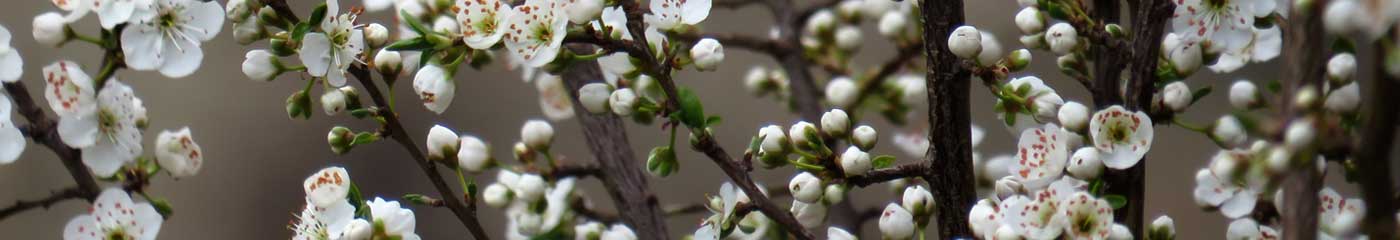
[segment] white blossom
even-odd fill
[[[822,115],[820,123],[822,132],[834,136],[845,136],[849,131],[851,127],[850,120],[846,112],[840,109],[832,109]]]
[[[916,230],[915,224],[913,220],[913,215],[908,211],[899,205],[894,203],[890,203],[883,209],[878,225],[879,229],[885,239],[907,239],[911,238]]]
[[[760,146],[760,154],[766,155],[772,153],[785,154],[789,145],[787,136],[786,135],[781,127],[776,125],[770,125],[760,129],[760,134],[757,136],[763,139]]]
[[[4,165],[16,161],[23,152],[26,147],[26,138],[16,125],[11,120],[11,112],[12,106],[8,94],[0,94],[0,165]]]
[[[806,203],[815,203],[823,197],[824,190],[820,179],[808,172],[802,172],[792,178],[788,186],[789,189],[795,200]]]
[[[382,233],[390,237],[396,237],[402,239],[414,240],[419,239],[415,232],[416,219],[414,214],[411,210],[401,207],[398,201],[386,201],[381,198],[377,197],[373,200],[367,201],[365,205],[369,207],[373,221],[376,226],[382,226]]]
[[[514,7],[513,13],[507,14],[506,19],[507,30],[504,35],[506,48],[516,57],[525,60],[526,66],[533,67],[542,67],[554,60],[561,50],[562,42],[567,32],[568,20],[560,3],[550,0],[527,0],[524,5]]]
[[[846,149],[838,160],[841,167],[846,176],[857,176],[862,175],[869,171],[873,168],[872,158],[869,154],[854,145]]]
[[[574,226],[575,240],[586,240],[599,239],[607,227],[601,223],[596,221],[590,221]]]
[[[1237,80],[1231,86],[1229,92],[1229,101],[1231,105],[1238,109],[1251,109],[1259,105],[1260,97],[1256,85],[1248,80]]]
[[[690,54],[694,61],[694,64],[698,70],[705,71],[711,71],[716,69],[717,65],[723,61],[725,57],[724,49],[720,42],[712,38],[705,38],[698,41],[690,50]]]
[[[1065,55],[1075,50],[1079,42],[1079,38],[1077,30],[1071,25],[1067,23],[1058,23],[1051,26],[1047,31],[1045,36],[1045,40],[1051,50],[1056,53],[1061,55]]]
[[[62,15],[56,12],[47,12],[34,17],[32,25],[32,34],[35,41],[43,45],[53,47],[57,47],[70,40],[70,36],[68,32],[68,26]],[[10,35],[7,29],[2,31],[5,39],[9,39]],[[7,53],[13,50],[9,48],[7,40],[4,44],[7,51],[2,51]],[[14,55],[12,54],[4,54],[7,55]]]
[[[1113,216],[1113,210],[1110,205],[1106,200],[1096,198],[1085,192],[1078,192],[1063,201],[1067,202],[1064,207],[1065,210],[1060,212],[1058,217],[1064,218],[1067,222],[1064,226],[1064,232],[1069,239],[1107,239],[1112,231],[1112,227],[1114,223]]]
[[[482,194],[484,202],[489,206],[496,208],[501,208],[509,204],[512,198],[513,194],[509,188],[501,183],[497,182],[489,185],[484,189]]]
[[[999,208],[989,199],[980,199],[972,208],[969,213],[969,225],[975,236],[985,239],[994,239],[996,232],[1002,225],[997,216]]]
[[[355,26],[356,14],[339,14],[338,3],[333,6],[328,6],[326,18],[320,24],[321,32],[308,33],[303,37],[299,58],[306,66],[308,74],[312,76],[325,78],[330,85],[336,87],[345,86],[347,69],[353,64],[360,61],[359,56],[365,48],[363,31]],[[337,0],[331,0],[326,2],[329,5]]]
[[[310,176],[304,180],[304,189],[307,196],[307,201],[317,208],[332,208],[335,204],[347,203],[346,198],[351,187],[351,181],[345,169],[340,167],[327,167]]]
[[[476,49],[488,49],[497,44],[507,31],[509,25],[504,22],[515,12],[507,3],[500,0],[486,0],[482,1],[470,0],[468,1],[456,1],[457,7],[460,11],[456,12],[457,21],[464,41],[469,47]]]
[[[1166,215],[1162,215],[1152,221],[1148,231],[1151,233],[1159,233],[1163,234],[1167,236],[1175,236],[1176,230],[1175,231],[1174,221],[1172,218]]]
[[[179,78],[189,75],[199,68],[204,57],[200,46],[203,42],[212,40],[222,28],[224,19],[224,10],[218,3],[193,0],[152,0],[155,2],[150,9],[137,9],[137,15],[130,16],[133,21],[123,29],[121,36],[121,44],[127,66],[135,70],[158,70],[166,77]],[[132,4],[133,1],[114,1],[109,4],[103,4],[104,8],[115,5]]]
[[[635,92],[629,88],[622,88],[613,91],[608,98],[608,103],[610,106],[613,113],[622,116],[631,116],[636,111],[639,100]]]
[[[156,239],[164,219],[150,203],[135,203],[128,193],[119,188],[109,188],[102,191],[93,202],[92,206],[86,214],[75,217],[68,222],[64,228],[63,238],[67,240],[88,239],[118,239],[151,240]]]
[[[546,189],[545,190],[547,184],[541,176],[533,174],[522,174],[512,189],[513,191],[519,199],[527,202],[534,202],[544,196]]]
[[[1260,53],[1258,57],[1249,50],[1251,45],[1261,44],[1256,38],[1255,18],[1266,17],[1274,11],[1275,0],[1246,0],[1219,2],[1204,0],[1187,0],[1177,2],[1176,10],[1171,20],[1173,32],[1184,37],[1198,38],[1212,43],[1213,51],[1224,52],[1217,63],[1211,68],[1219,72],[1229,72],[1239,68],[1245,62],[1253,58],[1265,60],[1273,58]],[[1273,52],[1278,53],[1277,46],[1273,46]]]
[[[1087,126],[1089,117],[1090,117],[1089,110],[1086,106],[1080,103],[1071,101],[1066,103],[1060,107],[1057,116],[1058,121],[1067,129],[1077,132],[1082,131]]]
[[[1020,29],[1023,34],[1034,34],[1045,30],[1045,17],[1036,7],[1026,7],[1019,11],[1014,17],[1016,26]]]
[[[827,234],[827,240],[857,240],[858,238],[845,230],[837,227],[828,227]]]
[[[921,185],[915,185],[905,189],[902,195],[901,202],[902,207],[917,216],[926,217],[933,213],[933,208],[935,204],[932,194],[929,190]]]
[[[879,20],[877,27],[878,32],[882,35],[891,38],[900,36],[905,33],[908,28],[908,16],[897,12],[886,12]]]
[[[1028,188],[1033,189],[1043,188],[1063,175],[1071,150],[1067,143],[1068,139],[1064,132],[1054,125],[1048,125],[1042,128],[1027,129],[1021,133],[1018,142],[1016,154],[1016,164],[1010,166],[1008,171]]]
[[[371,23],[362,27],[362,33],[364,36],[366,42],[370,48],[378,48],[383,46],[388,43],[390,35],[389,30],[384,26],[378,23]]]
[[[1151,147],[1154,135],[1152,120],[1144,112],[1130,112],[1122,107],[1115,105],[1096,113],[1090,123],[1090,131],[1095,147],[1104,153],[1103,160],[1105,166],[1115,169],[1126,169],[1135,165],[1144,157]]]
[[[258,49],[249,51],[245,55],[245,60],[241,65],[243,73],[250,79],[264,82],[273,80],[282,71],[278,58],[267,50]]]
[[[1226,239],[1233,240],[1271,240],[1280,239],[1281,237],[1278,231],[1270,227],[1258,224],[1256,221],[1250,218],[1239,218],[1231,222],[1228,227],[1226,235]]]
[[[828,208],[825,204],[818,202],[814,203],[810,203],[794,200],[790,210],[793,214],[793,215],[804,228],[814,228],[822,225],[826,218]]]
[[[901,101],[905,104],[915,105],[916,104],[927,103],[927,84],[923,75],[908,74],[904,74],[897,77],[896,84],[901,91]]]
[[[189,127],[184,127],[175,131],[166,130],[161,132],[156,141],[155,157],[160,166],[177,178],[182,178],[196,175],[201,169],[203,161],[203,152],[199,145],[194,141],[191,133]]]
[[[855,128],[852,133],[851,140],[852,144],[860,148],[860,149],[868,151],[874,147],[878,140],[878,134],[874,128],[868,125],[862,125]]]
[[[1259,193],[1237,181],[1231,168],[1239,158],[1244,157],[1240,151],[1223,151],[1214,158],[1211,169],[1200,169],[1196,174],[1196,184],[1194,195],[1196,202],[1209,207],[1219,207],[1224,216],[1234,218],[1244,216],[1253,210]]]
[[[555,75],[541,74],[535,82],[536,89],[539,93],[539,102],[542,111],[547,118],[554,121],[566,120],[572,118],[575,114],[572,99],[569,94],[566,86],[565,86],[561,77]]]
[[[1203,51],[1198,37],[1183,36],[1175,33],[1168,33],[1163,42],[1163,55],[1167,57],[1171,62],[1176,74],[1181,77],[1188,76],[1198,70],[1203,63]]]
[[[395,51],[384,49],[377,52],[374,58],[373,64],[379,72],[386,74],[396,75],[403,70],[404,66],[402,53]]]
[[[584,24],[599,17],[604,7],[604,0],[568,0],[563,7],[571,23],[578,24]]]
[[[858,26],[848,25],[844,25],[837,28],[834,33],[835,43],[838,48],[850,51],[857,49],[861,46],[863,39],[861,31]]]
[[[548,122],[540,120],[528,120],[521,130],[522,141],[532,149],[541,150],[548,150],[554,138],[554,129]]]
[[[605,83],[589,83],[581,87],[578,91],[578,99],[584,109],[591,113],[597,114],[606,113],[610,111],[608,103],[611,94],[613,90],[611,86]]]
[[[1327,64],[1327,74],[1334,83],[1342,83],[1349,82],[1354,77],[1356,69],[1357,61],[1355,55],[1348,53],[1339,53],[1330,58]]]
[[[1365,202],[1360,199],[1353,198],[1347,199],[1343,198],[1338,192],[1329,187],[1325,187],[1318,192],[1320,205],[1318,218],[1320,235],[1330,237],[1321,239],[1344,239],[1355,238],[1360,226],[1366,210]]]
[[[976,28],[972,26],[962,26],[955,29],[950,35],[948,42],[948,47],[951,52],[960,58],[969,59],[976,57],[981,52],[983,47],[982,45],[981,32]]]
[[[1313,121],[1307,118],[1300,118],[1289,123],[1285,130],[1284,137],[1284,145],[1288,147],[1291,150],[1297,151],[1307,147],[1312,144],[1316,136],[1316,130]]]
[[[325,89],[320,97],[320,101],[322,108],[326,115],[330,116],[334,116],[346,110],[347,106],[347,94],[339,89],[332,88],[330,89]],[[354,90],[351,86],[344,87]]]
[[[999,61],[1005,57],[1006,55],[995,35],[988,31],[982,31],[980,36],[982,49],[976,59],[979,64],[983,66],[994,66]]]
[[[1190,106],[1193,99],[1193,94],[1191,90],[1184,81],[1175,81],[1164,86],[1161,93],[1162,97],[1161,96],[1162,105],[1174,112],[1183,112]]]
[[[1225,115],[1218,119],[1212,127],[1210,133],[1213,140],[1226,146],[1235,147],[1243,146],[1248,137],[1244,131],[1242,124],[1240,123],[1238,119],[1231,115]]]
[[[459,136],[452,130],[439,124],[431,127],[426,138],[425,142],[427,150],[428,159],[437,161],[447,159],[449,153],[456,153],[459,148]]]
[[[137,110],[143,108],[130,87],[113,78],[106,81],[105,85],[94,99],[89,98],[91,90],[84,88],[85,83],[77,83],[87,78],[73,65],[74,69],[67,69],[69,62],[60,62],[45,68],[46,73],[61,74],[66,71],[68,76],[51,76],[49,81],[51,89],[59,87],[74,87],[78,89],[66,89],[53,96],[49,96],[51,106],[60,106],[54,110],[60,113],[59,134],[64,143],[72,147],[81,149],[83,162],[98,176],[112,176],[126,163],[132,162],[142,151],[142,133],[138,126],[139,120],[143,118]],[[91,104],[86,106],[71,106],[71,104]]]
[[[834,105],[839,106],[849,106],[857,101],[859,96],[859,91],[855,81],[848,77],[842,76],[831,80],[827,84],[825,95],[828,101]]]
[[[1329,110],[1341,113],[1354,113],[1357,109],[1361,100],[1359,86],[1357,82],[1352,82],[1333,90],[1328,94],[1324,103],[1325,108]]]
[[[706,19],[710,13],[712,0],[658,0],[654,1],[650,1],[650,10],[652,11],[644,16],[644,20],[647,25],[656,27],[663,30],[677,30],[684,26],[691,25],[695,25]]]
[[[346,225],[341,236],[342,240],[371,240],[373,236],[374,227],[369,221],[362,219],[355,219]]]
[[[1075,151],[1071,157],[1069,162],[1068,171],[1074,177],[1082,179],[1090,179],[1097,178],[1102,172],[1104,167],[1101,159],[1099,155],[1100,153],[1098,149],[1091,147],[1084,147]]]

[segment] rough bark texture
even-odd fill
[[[1396,78],[1392,77],[1381,68],[1377,67],[1374,73],[1375,77],[1364,89],[1368,89],[1364,106],[1366,115],[1361,131],[1361,144],[1353,156],[1359,170],[1362,195],[1367,206],[1363,230],[1371,239],[1396,239],[1396,221],[1393,215],[1396,211],[1394,185],[1392,181],[1390,157],[1395,135],[1397,118],[1397,105],[1385,101],[1385,96],[1398,90]],[[1375,54],[1372,66],[1380,66],[1384,63],[1386,54]],[[1388,49],[1376,43],[1376,53],[1386,53]]]
[[[928,69],[926,78],[929,104],[929,127],[930,144],[924,160],[933,166],[924,173],[924,178],[931,185],[936,203],[936,217],[940,239],[953,239],[957,237],[971,237],[972,233],[967,222],[970,208],[975,201],[974,178],[972,174],[972,162],[970,137],[969,72],[960,67],[958,58],[948,50],[948,36],[954,28],[964,24],[963,0],[925,0],[920,2],[923,23],[924,43]]]
[[[1102,44],[1095,44],[1092,49],[1095,60],[1093,79],[1089,87],[1095,106],[1102,108],[1121,103],[1122,99],[1119,93],[1121,76],[1124,65],[1124,51],[1112,48]],[[1120,7],[1119,0],[1094,0],[1091,13],[1093,18],[1105,24],[1119,22],[1120,14]]]
[[[1155,74],[1160,53],[1159,49],[1165,32],[1166,22],[1173,13],[1175,5],[1169,0],[1151,0],[1133,3],[1133,33],[1132,52],[1129,84],[1125,93],[1125,107],[1135,110],[1149,111],[1152,97],[1155,91],[1154,83],[1158,80]],[[1149,162],[1145,158],[1133,167],[1119,171],[1110,171],[1104,176],[1108,181],[1107,193],[1125,196],[1129,204],[1118,210],[1114,215],[1117,222],[1123,223],[1138,237],[1142,237],[1144,209],[1146,202],[1145,170]],[[1118,85],[1114,84],[1115,92]]]
[[[1298,89],[1307,88],[1319,90],[1325,75],[1326,48],[1321,19],[1322,12],[1328,1],[1324,0],[1313,1],[1313,7],[1303,8],[1294,7],[1283,30],[1284,38],[1283,55],[1284,67],[1284,80],[1288,89],[1280,97],[1285,107],[1281,108],[1280,119],[1285,121],[1293,119],[1298,115],[1297,106],[1293,106],[1292,96]],[[1317,239],[1318,223],[1319,202],[1317,193],[1321,186],[1321,175],[1310,167],[1295,167],[1284,181],[1284,205],[1282,210],[1283,234],[1284,239]],[[1314,160],[1309,156],[1299,156],[1306,159],[1294,159],[1308,163]],[[1312,164],[1301,164],[1307,166]]]
[[[656,197],[649,187],[647,176],[629,143],[622,120],[612,113],[596,114],[582,112],[577,117],[582,128],[589,147],[593,154],[602,173],[597,175],[603,182],[605,187],[612,198],[622,221],[632,228],[639,238],[664,240],[669,239],[662,210]],[[574,109],[584,109],[578,100],[578,90],[585,84],[604,81],[597,61],[588,61],[574,64],[562,76],[574,101]]]

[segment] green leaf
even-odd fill
[[[173,208],[168,200],[162,198],[158,198],[146,196],[147,200],[156,210],[164,219],[169,219],[173,214]]]
[[[409,27],[420,35],[434,34],[435,33],[428,28],[424,27],[423,23],[416,17],[405,10],[400,10],[400,17],[403,21],[409,25]]]
[[[697,95],[695,95],[693,91],[687,88],[681,88],[676,99],[680,107],[680,121],[691,128],[698,129],[703,129],[705,126],[705,116],[702,104]]]
[[[1193,92],[1192,97],[1191,103],[1193,104],[1195,103],[1209,94],[1213,91],[1212,87],[1208,86],[1206,87],[1200,88]]]
[[[355,216],[359,218],[368,219],[372,219],[371,211],[367,205],[365,200],[357,184],[350,182],[350,189],[347,195],[347,199],[356,210]]]
[[[298,42],[302,41],[306,33],[310,32],[311,25],[307,23],[297,23],[293,28],[291,37]]]
[[[712,126],[717,125],[723,121],[723,117],[716,115],[712,115],[707,118],[705,122],[706,122],[706,126]]]
[[[352,145],[360,145],[372,143],[380,139],[380,136],[374,133],[370,132],[362,132],[357,134],[351,144]]]
[[[387,50],[396,51],[419,51],[432,48],[433,44],[425,38],[419,37],[410,39],[402,40],[395,42],[387,47],[386,48]]]
[[[896,159],[894,156],[888,155],[881,155],[876,157],[872,160],[874,169],[879,169],[891,167],[893,166]]]
[[[1337,53],[1356,53],[1356,46],[1354,42],[1346,38],[1335,38],[1331,46],[1332,52]]]
[[[762,138],[758,136],[753,136],[755,137],[752,137],[747,149],[749,152],[756,155],[761,147],[762,142]]]
[[[295,91],[287,100],[286,105],[286,109],[290,118],[294,119],[298,118],[309,119],[311,115],[310,106],[310,99],[305,91]]]
[[[1113,209],[1119,209],[1127,205],[1128,203],[1125,197],[1121,195],[1112,194],[1103,196],[1103,198],[1111,205]]]
[[[1272,80],[1267,83],[1266,88],[1269,91],[1273,93],[1278,93],[1282,90],[1282,86],[1283,87],[1281,82],[1277,80]]]
[[[322,22],[327,14],[328,7],[324,2],[317,7],[313,11],[310,17],[306,23],[318,25]]]
[[[790,163],[794,165],[797,168],[801,170],[812,172],[820,172],[825,170],[826,169],[822,166],[813,164],[805,163],[801,161],[790,161]]]

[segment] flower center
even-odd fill
[[[119,125],[118,120],[116,114],[107,109],[103,108],[98,111],[97,115],[99,122],[99,131],[109,136],[115,135],[115,133],[120,124]]]
[[[1226,7],[1230,1],[1231,0],[1204,0],[1203,5],[1211,9],[1217,9]]]
[[[1095,226],[1096,220],[1093,214],[1082,214],[1082,213],[1075,217],[1073,224],[1074,224],[1076,230],[1080,233],[1088,233],[1093,231]]]
[[[1110,125],[1108,131],[1108,135],[1110,142],[1117,143],[1122,143],[1127,142],[1130,134],[1129,127],[1125,125],[1120,123],[1121,124],[1114,124]]]
[[[104,239],[109,240],[126,240],[135,239],[134,237],[127,235],[125,229],[121,228],[110,230],[104,238]]]

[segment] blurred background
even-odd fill
[[[199,176],[176,180],[163,175],[154,179],[148,193],[171,200],[176,214],[162,225],[161,239],[279,239],[291,237],[288,226],[303,205],[302,179],[325,166],[344,166],[365,194],[393,199],[409,193],[436,195],[423,173],[398,145],[385,142],[358,147],[344,156],[333,155],[325,142],[326,131],[339,124],[363,131],[374,128],[374,123],[345,116],[327,117],[316,107],[312,120],[289,120],[284,109],[285,98],[304,84],[290,75],[269,83],[250,81],[239,70],[245,52],[265,45],[243,46],[234,42],[227,23],[217,39],[204,43],[204,68],[184,79],[168,79],[153,72],[120,71],[118,77],[133,86],[148,108],[151,124],[144,136],[148,151],[159,131],[189,126],[206,153],[205,165]],[[434,123],[480,137],[493,146],[493,156],[512,163],[509,146],[519,139],[519,128],[525,120],[543,118],[534,84],[523,82],[519,74],[505,69],[503,57],[494,64],[479,70],[463,69],[457,75],[458,90],[450,110],[438,116],[414,101],[409,81],[400,81],[395,90],[405,126],[418,143]],[[1193,202],[1194,172],[1205,165],[1218,149],[1207,137],[1177,127],[1158,125],[1154,147],[1148,158],[1146,221],[1167,213],[1176,219],[1180,239],[1217,239],[1223,236],[1228,220],[1218,213],[1201,211]],[[740,79],[750,66],[778,67],[771,57],[729,47],[726,62],[713,72],[681,71],[676,81],[697,91],[709,113],[726,118],[714,131],[722,145],[737,155],[759,127],[771,124],[787,125],[801,119],[781,103],[747,94]],[[99,48],[77,41],[58,49],[39,46],[30,35],[33,16],[56,9],[47,1],[13,1],[0,8],[0,22],[15,35],[11,44],[20,51],[25,63],[24,79],[33,95],[42,97],[41,67],[58,60],[75,60],[92,74],[100,62]],[[0,168],[0,205],[47,196],[50,191],[75,185],[52,151],[31,143],[18,162]],[[652,178],[651,183],[664,205],[698,203],[728,179],[704,156],[684,148],[678,150],[683,170],[667,178]],[[1251,79],[1257,82],[1276,79],[1281,65],[1277,59],[1227,75],[1199,74],[1188,80],[1192,87],[1212,86],[1217,90],[1183,116],[1187,121],[1204,124],[1229,111],[1225,91],[1234,79]],[[0,233],[12,239],[58,239],[67,220],[87,210],[86,201],[65,201],[47,210],[30,210],[0,222]],[[967,1],[968,23],[996,33],[1007,51],[1021,48],[1012,18],[1018,9],[1014,1]],[[986,139],[976,151],[987,157],[1012,153],[1016,137],[1004,130],[992,110],[995,101],[980,84],[972,84],[973,122],[987,131]],[[717,8],[701,26],[706,32],[737,32],[765,36],[773,18],[759,6],[733,10]],[[467,232],[448,210],[407,205],[417,213],[417,232],[425,239],[466,239]],[[1014,76],[1036,73],[1068,100],[1090,102],[1086,89],[1057,71],[1050,52],[1035,51],[1032,69]],[[554,151],[570,161],[593,161],[576,120],[554,122],[557,134]],[[899,156],[899,162],[916,161],[920,156],[908,156],[890,144],[894,132],[920,130],[926,110],[919,108],[910,126],[896,126],[872,113],[865,121],[879,129],[881,143],[873,152]],[[856,69],[871,68],[893,56],[893,46],[874,31],[873,22],[867,21]],[[664,142],[666,135],[658,126],[627,123],[628,137],[638,155]],[[881,184],[851,192],[857,210],[879,207],[898,198]],[[583,195],[604,212],[615,212],[599,181],[588,179],[581,181]],[[501,212],[483,205],[478,216],[494,238],[501,238],[505,220]],[[704,214],[693,214],[668,218],[673,237],[691,233]],[[769,186],[784,186],[794,173],[789,169],[754,171],[758,180]],[[1332,164],[1327,173],[1328,183],[1348,197],[1358,197],[1354,187],[1343,182],[1339,165]],[[89,16],[74,27],[83,34],[97,34],[96,17]],[[360,22],[388,22],[385,12],[362,16]],[[303,15],[318,1],[290,1]],[[877,237],[875,221],[867,222],[862,236]],[[494,182],[494,173],[473,176],[483,184]],[[1370,59],[1370,51],[1362,50],[1359,59]],[[828,79],[824,72],[813,69],[820,80]],[[1362,74],[1371,73],[1372,66],[1362,65]],[[781,197],[780,207],[791,201]]]

